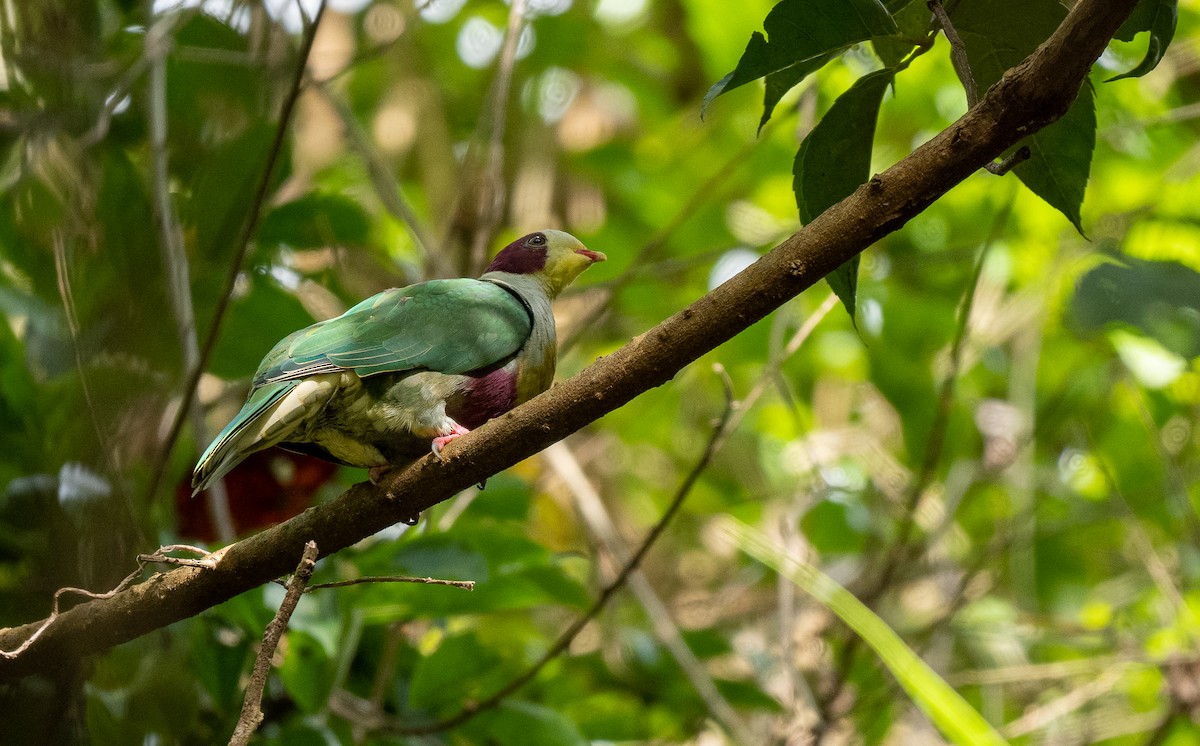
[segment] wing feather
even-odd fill
[[[435,280],[381,293],[354,306],[342,316],[310,326],[285,338],[267,355],[255,376],[255,384],[297,379],[317,374],[352,369],[361,377],[390,372],[428,370],[451,374],[461,374],[490,367],[519,352],[532,331],[532,314],[514,294],[491,282],[469,279]]]

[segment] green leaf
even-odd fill
[[[767,693],[752,680],[738,680],[714,679],[714,684],[723,697],[731,704],[740,709],[752,709],[782,712],[783,708],[777,700]]]
[[[536,704],[520,701],[506,701],[493,711],[477,718],[470,729],[478,738],[477,742],[485,742],[505,745],[536,746],[581,746],[587,743],[574,724],[558,712]]]
[[[1079,233],[1083,234],[1080,211],[1086,189],[1095,142],[1096,122],[1094,88],[1089,80],[1085,80],[1076,101],[1062,118],[1027,138],[1022,143],[1030,148],[1030,158],[1016,166],[1013,171],[1028,188],[1066,216]]]
[[[279,339],[296,330],[311,324],[314,320],[295,296],[284,289],[269,275],[255,273],[247,276],[252,277],[250,293],[231,301],[221,334],[217,341],[209,368],[212,373],[224,378],[248,377],[253,373],[261,359]],[[207,329],[213,311],[211,307],[220,291],[215,287],[207,287],[207,282],[196,289],[199,329]],[[219,281],[214,276],[213,284]]]
[[[925,2],[914,2],[889,0],[884,2],[896,22],[899,32],[896,36],[877,37],[871,40],[872,46],[885,67],[895,67],[915,48],[912,40],[925,36],[930,26],[932,14]]]
[[[194,13],[175,32],[166,62],[168,119],[172,141],[193,158],[172,158],[176,167],[198,162],[211,164],[213,158],[208,148],[213,144],[240,136],[249,128],[266,124],[264,106],[272,98],[263,95],[273,81],[267,65],[247,65],[240,60],[247,54],[247,38],[229,25],[206,13]],[[260,164],[267,150],[263,149],[253,159],[230,165],[253,170]],[[202,153],[209,158],[195,158]]]
[[[487,562],[480,554],[463,545],[457,536],[442,534],[426,534],[418,537],[404,544],[391,558],[392,565],[388,570],[417,576],[434,576],[446,579],[473,580],[480,582],[486,581],[489,575]]]
[[[309,194],[273,209],[263,217],[258,236],[258,243],[265,245],[284,245],[294,248],[318,248],[333,245],[360,246],[366,242],[370,229],[370,220],[358,203],[346,197],[328,194]]]
[[[288,693],[300,709],[310,714],[321,709],[329,695],[333,682],[334,666],[320,642],[309,634],[296,630],[290,630],[287,634],[284,662],[278,669],[279,676]]]
[[[786,93],[801,82],[805,77],[819,69],[833,58],[834,54],[826,54],[804,61],[796,63],[781,70],[765,75],[765,85],[763,110],[758,129],[760,133],[771,117],[777,104]]]
[[[181,217],[187,228],[195,232],[195,246],[198,255],[205,259],[226,261],[238,239],[263,168],[265,153],[269,150],[274,134],[270,126],[265,124],[248,129],[236,138],[211,151],[194,173],[191,182],[190,199],[181,204]]]
[[[594,742],[609,741],[645,742],[647,738],[647,727],[645,722],[648,718],[646,703],[633,692],[607,689],[596,693],[588,693],[581,697],[573,697],[561,704],[560,711],[581,730],[583,734]]]
[[[733,519],[728,519],[723,525],[724,530],[741,550],[795,584],[835,614],[871,647],[909,695],[947,739],[956,744],[975,746],[1006,743],[999,733],[944,680],[916,655],[888,625],[850,593],[811,564],[804,564],[782,553],[759,531]]]
[[[951,15],[956,28],[964,42],[976,84],[982,92],[999,80],[1006,70],[1018,64],[1057,29],[1067,12],[1056,0],[978,0],[970,3],[960,3]],[[1074,104],[1063,118],[1019,143],[1030,148],[1031,158],[1014,168],[1014,173],[1034,193],[1065,215],[1082,235],[1080,210],[1090,170],[1096,127],[1093,95],[1090,84],[1085,84]]]
[[[793,187],[801,221],[806,223],[850,194],[869,177],[871,153],[879,107],[884,93],[893,80],[893,71],[881,70],[864,76],[838,98],[800,145],[793,167]],[[855,316],[857,276],[859,260],[856,256],[831,273],[827,279],[853,320]]]
[[[1200,356],[1200,272],[1174,261],[1147,261],[1128,256],[1119,256],[1120,263],[1104,263],[1091,270],[1079,280],[1070,307],[1070,320],[1081,333],[1095,334],[1113,325],[1132,327],[1155,339],[1165,348],[1188,359]]]
[[[247,660],[250,649],[249,636],[228,635],[234,642],[223,641],[220,632],[221,625],[206,615],[198,618],[189,631],[189,654],[188,665],[199,683],[220,709],[235,710],[240,704],[242,693],[238,685],[241,672],[247,665]]]
[[[1145,31],[1150,31],[1149,43],[1146,54],[1141,63],[1126,73],[1110,78],[1107,82],[1134,77],[1140,77],[1155,69],[1163,57],[1174,35],[1178,17],[1177,0],[1140,0],[1134,11],[1117,32],[1115,37],[1124,41],[1131,41],[1136,34]]]
[[[768,36],[754,32],[735,69],[711,87],[704,99],[702,113],[716,97],[752,81],[874,37],[891,35],[897,32],[896,24],[887,10],[878,0],[781,0],[767,15],[763,25]],[[797,71],[793,86],[812,70]],[[776,86],[782,85],[782,79],[776,82]]]
[[[861,552],[867,543],[863,525],[864,521],[857,520],[866,509],[859,505],[849,505],[842,501],[826,499],[819,502],[805,514],[801,522],[802,531],[817,551],[823,554],[840,554]]]
[[[501,661],[495,651],[480,642],[473,633],[445,638],[434,652],[420,659],[413,673],[408,693],[410,707],[423,710],[438,710],[454,708],[465,699],[489,693],[480,686],[487,674],[496,670]]]

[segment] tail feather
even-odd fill
[[[286,433],[277,432],[271,434],[279,436],[272,439],[261,438],[261,420],[270,413],[283,398],[298,385],[299,381],[284,381],[265,385],[253,391],[249,399],[231,421],[215,438],[198,460],[192,477],[193,496],[203,490],[213,481],[225,475],[249,454],[275,444],[284,438]]]

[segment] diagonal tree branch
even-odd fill
[[[389,476],[379,488],[364,482],[284,523],[219,551],[214,569],[181,568],[155,576],[108,599],[90,601],[63,613],[19,659],[0,661],[0,681],[50,669],[65,660],[102,650],[202,611],[289,571],[306,541],[315,539],[324,554],[335,552],[399,520],[431,506],[534,453],[671,379],[679,370],[754,323],[882,237],[893,232],[958,183],[1028,135],[1065,114],[1089,69],[1137,0],[1080,0],[1051,38],[989,90],[974,108],[945,130],[817,218],[743,272],[579,374],[448,446],[444,463],[431,455]],[[0,631],[0,649],[13,649],[38,627],[37,623]]]

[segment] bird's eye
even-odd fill
[[[546,244],[546,240],[545,236],[539,233],[532,236],[527,240],[527,245],[532,246],[542,246]]]

